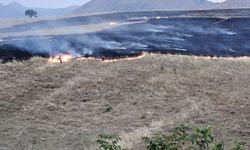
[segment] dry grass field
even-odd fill
[[[147,54],[144,58],[130,61],[107,62],[93,61],[73,61],[62,64],[50,64],[47,59],[35,58],[28,61],[0,64],[0,150],[81,150],[86,149],[90,150],[96,148],[95,141],[98,134],[103,133],[116,133],[123,139],[122,145],[126,148],[136,150],[142,150],[144,146],[140,137],[152,135],[159,132],[166,131],[181,123],[199,125],[203,126],[210,124],[214,126],[216,137],[221,138],[231,143],[238,139],[250,146],[250,58],[227,59],[223,58],[209,59],[200,57],[171,55]]]

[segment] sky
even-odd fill
[[[5,4],[7,4],[15,1],[20,3],[25,6],[30,7],[34,7],[51,8],[61,8],[74,5],[82,5],[88,1],[90,0],[0,0],[0,3]],[[217,2],[222,2],[226,0],[208,0],[210,1]]]

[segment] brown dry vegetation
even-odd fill
[[[70,150],[95,149],[95,139],[99,133],[115,133],[122,137],[125,148],[138,150],[143,148],[141,137],[151,135],[163,131],[167,131],[178,124],[183,123],[202,125],[212,124],[215,128],[216,137],[227,141],[242,140],[250,147],[250,58],[234,59],[219,58],[215,59],[197,58],[189,56],[151,55],[147,54],[145,58],[131,61],[121,61],[109,63],[94,61],[74,61],[64,64],[49,64],[46,59],[36,58],[28,61],[8,63],[0,66],[0,150]]]

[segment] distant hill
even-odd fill
[[[250,8],[250,0],[229,0],[225,1],[225,2],[218,5],[217,8],[225,9],[225,8],[229,9],[236,8]]]
[[[205,0],[92,0],[81,7],[75,12],[78,13],[90,13],[107,12],[111,12],[132,11],[138,11],[157,10],[173,10],[194,9],[204,9],[209,8],[213,6],[213,3],[210,2]]]
[[[0,19],[13,18],[24,18],[25,16],[24,14],[25,10],[30,9],[30,8],[26,7],[16,2],[14,2],[7,5],[0,4]],[[31,8],[32,9],[36,10],[38,12],[38,16],[42,17],[49,16],[55,16],[64,15],[72,12],[78,8],[80,6],[71,6],[71,7],[56,9],[37,8]]]
[[[250,8],[250,0],[229,0],[223,3],[213,3],[207,0],[93,0],[85,4],[74,12],[78,14],[87,13],[117,12],[132,11],[144,11],[163,10],[198,10],[211,9],[215,9],[242,8]]]

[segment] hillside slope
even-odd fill
[[[0,66],[0,147],[4,150],[25,150],[30,149],[49,150],[96,149],[94,144],[99,133],[114,133],[122,137],[124,147],[129,149],[138,150],[144,149],[140,139],[144,136],[149,136],[160,131],[167,131],[178,124],[185,123],[200,125],[214,124],[216,136],[228,142],[239,140],[250,146],[250,133],[249,129],[250,123],[250,85],[250,58],[231,59],[223,58],[209,59],[201,57],[199,58],[191,56],[153,55],[146,54],[144,58],[131,61],[122,61],[107,63],[96,61],[77,61],[61,64],[53,64],[46,62],[49,60],[36,58],[28,61],[10,63]]]
[[[137,11],[151,11],[158,10],[158,11],[162,10],[166,11],[167,10],[194,10],[215,9],[222,9],[243,8],[250,8],[250,1],[248,0],[228,0],[222,3],[213,3],[209,1],[205,0],[152,0],[126,0],[122,1],[114,0],[93,0],[85,4],[75,11],[75,13],[81,14],[82,13],[93,13],[112,12],[116,12]]]
[[[219,4],[216,8],[220,8],[223,9],[228,8],[226,9],[239,8],[250,8],[250,1],[248,0],[228,0],[223,3]]]
[[[207,9],[211,7],[212,7],[212,3],[205,0],[153,0],[155,1],[149,0],[128,0],[124,1],[110,0],[92,0],[84,5],[75,12],[78,13],[87,13],[108,12],[112,12],[133,11],[137,11],[158,10],[177,10],[196,9]]]

